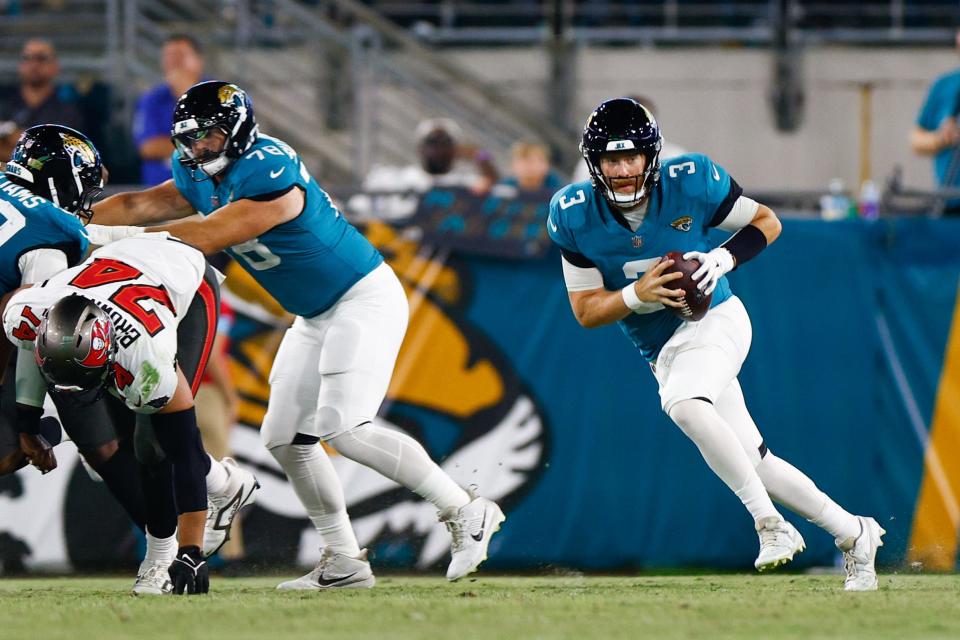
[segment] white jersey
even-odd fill
[[[97,250],[84,262],[28,289],[21,290],[10,299],[3,317],[4,330],[9,339],[20,348],[32,350],[37,328],[47,308],[69,294],[78,294],[91,300],[111,317],[118,347],[113,382],[109,390],[123,400],[135,412],[150,413],[160,409],[173,397],[176,387],[177,327],[189,308],[202,281],[206,265],[203,255],[195,249],[160,233],[150,233],[114,242]]]

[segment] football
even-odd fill
[[[664,274],[678,272],[683,274],[682,278],[673,280],[665,285],[668,289],[682,289],[686,292],[683,300],[684,304],[683,308],[665,307],[682,319],[689,321],[697,321],[703,318],[710,306],[713,293],[705,294],[697,288],[697,282],[692,279],[692,275],[700,268],[701,263],[695,259],[685,260],[682,253],[674,251],[666,254],[665,258],[675,261],[673,265],[664,270]]]

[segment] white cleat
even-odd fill
[[[370,588],[374,586],[375,579],[367,558],[366,548],[356,558],[324,549],[322,556],[316,568],[309,573],[295,580],[284,582],[277,586],[277,590],[321,590],[351,588]]]
[[[805,548],[804,540],[794,526],[785,520],[770,517],[764,519],[757,523],[756,527],[760,542],[760,550],[755,563],[756,569],[762,572],[779,566],[791,561],[796,553],[802,552]]]
[[[256,500],[254,493],[260,486],[255,476],[250,472],[240,468],[232,458],[226,457],[220,461],[227,471],[229,478],[225,491],[218,495],[208,495],[209,506],[207,512],[203,546],[204,556],[209,557],[216,553],[230,537],[230,529],[237,514],[244,507],[254,504]]]
[[[490,540],[505,519],[503,512],[497,504],[485,498],[475,497],[471,494],[473,500],[458,510],[450,508],[440,512],[440,521],[445,524],[452,537],[451,554],[451,561],[446,574],[447,580],[454,581],[476,571],[480,564],[487,559],[487,553]]]
[[[844,566],[846,575],[844,590],[849,591],[873,591],[878,589],[878,581],[875,568],[875,560],[877,551],[883,544],[881,537],[887,532],[872,518],[857,516],[861,529],[861,534],[856,538],[851,538],[836,541],[836,546],[843,552]]]
[[[168,570],[173,560],[149,563],[145,561],[141,563],[132,592],[135,595],[166,595],[171,594],[173,590],[173,585]]]

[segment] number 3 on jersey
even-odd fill
[[[574,196],[568,199],[566,195],[560,197],[558,201],[561,210],[565,210],[572,206],[585,202],[586,198],[584,190],[578,189]]]

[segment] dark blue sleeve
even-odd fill
[[[170,135],[173,114],[169,110],[169,105],[158,90],[151,90],[143,95],[138,102],[133,121],[133,137],[138,147],[147,140],[161,135],[166,137]]]

